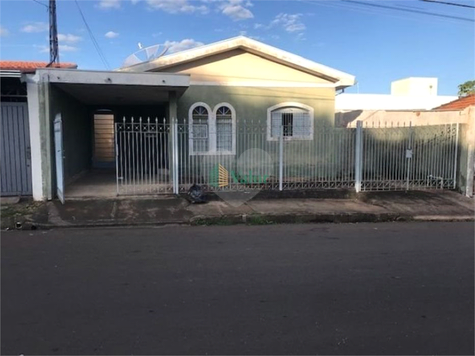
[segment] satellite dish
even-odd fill
[[[138,44],[139,50],[127,57],[123,63],[123,67],[126,67],[145,62],[147,62],[160,57],[164,55],[167,51],[169,47],[165,47],[160,53],[159,49],[162,46],[158,44],[147,47],[143,47],[143,45],[139,42]]]

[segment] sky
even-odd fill
[[[77,0],[57,0],[57,15],[60,62],[77,62],[79,69],[107,70],[121,67],[128,56],[139,49],[139,44],[144,47],[159,44],[170,53],[240,35],[246,36],[355,76],[358,84],[345,91],[349,93],[389,94],[391,81],[409,77],[437,77],[439,81],[438,95],[457,95],[457,85],[475,78],[475,9],[419,0],[224,0]],[[49,60],[47,0],[0,0],[0,60]],[[452,3],[475,6],[474,0],[439,0]],[[104,59],[102,60],[91,37],[91,33]],[[82,10],[86,23],[82,18],[78,6]]]

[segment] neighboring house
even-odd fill
[[[457,99],[457,96],[437,96],[438,80],[436,78],[411,77],[391,82],[391,95],[377,94],[341,94],[336,96],[335,103],[335,125],[341,127],[355,127],[357,121],[380,123],[384,125],[387,123],[400,123],[412,121],[411,112],[418,117],[420,113],[434,108]]]
[[[2,196],[27,196],[32,194],[30,154],[31,154],[29,128],[26,84],[21,82],[21,74],[33,72],[37,69],[46,67],[48,63],[44,62],[18,61],[2,61],[0,63],[0,95],[1,107],[0,130],[1,153],[0,162],[0,169],[1,175],[0,179]],[[62,68],[76,68],[76,64],[67,63],[59,65]]]
[[[295,156],[286,158],[299,160],[298,147],[306,142],[316,142],[314,129],[317,124],[334,125],[335,92],[355,84],[355,77],[351,75],[245,37],[241,36],[177,53],[164,56],[154,60],[113,71],[91,71],[56,69],[38,69],[35,74],[24,75],[23,79],[27,84],[32,148],[33,192],[34,199],[50,199],[64,194],[64,183],[72,182],[92,168],[112,166],[126,173],[96,178],[86,175],[77,181],[90,182],[85,191],[86,195],[116,194],[115,183],[132,179],[137,182],[136,173],[155,179],[161,175],[160,184],[165,185],[164,191],[169,191],[170,183],[175,177],[170,172],[175,169],[180,172],[180,178],[189,175],[188,187],[196,177],[193,172],[202,177],[205,167],[210,167],[221,159],[235,160],[249,148],[271,148],[278,153],[278,138],[282,129],[284,139],[295,148]],[[238,142],[237,132],[253,125],[265,128],[262,141]],[[178,126],[171,125],[173,118],[178,120]],[[74,192],[73,183],[65,192]],[[148,181],[144,186],[157,183]]]
[[[461,151],[461,177],[459,178],[461,191],[465,192],[465,196],[473,197],[473,193],[475,190],[475,111],[475,94],[470,94],[433,109],[440,114],[442,113],[457,116],[457,115],[465,119],[466,126],[465,131],[461,137],[463,149]]]
[[[342,93],[335,98],[336,126],[346,125],[352,121],[364,119],[378,111],[418,111],[429,110],[458,98],[455,96],[437,96],[438,78],[411,77],[391,82],[391,94],[352,94]]]
[[[475,106],[475,94],[471,94],[466,96],[455,99],[455,100],[437,107],[432,110],[443,111],[458,111],[463,110],[471,106]]]

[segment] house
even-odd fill
[[[391,90],[390,94],[357,94],[343,93],[337,96],[335,103],[335,109],[337,113],[359,110],[429,110],[458,98],[455,96],[444,96],[438,95],[438,79],[433,77],[410,77],[391,82]]]
[[[475,94],[469,94],[471,95],[464,96],[442,105],[435,108],[432,110],[441,111],[460,111],[475,105]]]
[[[336,97],[335,104],[335,125],[341,127],[356,127],[356,121],[360,121],[371,124],[375,123],[384,125],[389,124],[416,122],[428,124],[425,120],[421,120],[419,116],[426,111],[431,110],[441,105],[457,99],[457,96],[437,96],[438,78],[410,77],[391,82],[391,95],[379,94],[341,94]],[[440,115],[440,120],[444,121],[446,115]]]
[[[6,61],[2,60],[0,63],[0,95],[1,109],[0,128],[2,147],[0,161],[0,169],[1,175],[0,179],[2,196],[10,196],[14,195],[27,196],[32,194],[31,173],[31,154],[27,100],[26,84],[21,82],[21,75],[25,73],[34,73],[37,68],[45,68],[48,64],[47,62],[17,61]],[[77,68],[77,65],[70,63],[64,63],[54,67],[67,68]]]
[[[251,39],[241,36],[162,57],[114,71],[91,71],[71,69],[42,68],[21,77],[27,86],[31,143],[33,179],[32,183],[33,197],[38,200],[78,196],[114,196],[118,194],[139,194],[176,193],[185,191],[194,183],[210,186],[208,180],[214,167],[231,167],[249,149],[255,148],[279,154],[279,141],[284,140],[294,151],[285,158],[303,167],[301,150],[305,150],[311,158],[316,135],[315,126],[321,124],[334,125],[335,92],[355,84],[354,76]],[[269,164],[271,177],[278,175],[278,166]],[[263,165],[255,163],[251,169],[257,169]]]

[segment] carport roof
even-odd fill
[[[190,80],[189,75],[185,74],[157,73],[130,73],[111,71],[96,71],[41,68],[37,70],[35,74],[23,75],[23,80],[29,82],[48,82],[60,88],[85,104],[96,105],[150,105],[168,101],[168,92],[176,92],[177,97],[181,96],[189,86]]]

